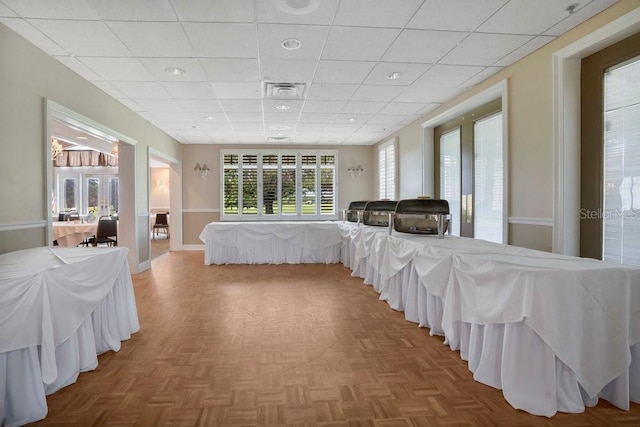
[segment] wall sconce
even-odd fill
[[[359,164],[357,165],[350,165],[347,170],[350,174],[351,178],[358,178],[364,171],[363,167]]]
[[[160,179],[156,181],[156,185],[161,189],[159,190],[164,190],[166,188],[167,182],[166,180],[162,180]]]
[[[198,176],[199,176],[203,179],[205,179],[210,169],[207,167],[206,163],[203,163],[202,167],[199,163],[196,163],[194,170]]]

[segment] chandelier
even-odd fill
[[[62,146],[57,139],[52,137],[51,142],[51,154],[52,160],[56,160],[57,157],[64,151]]]

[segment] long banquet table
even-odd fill
[[[331,222],[286,222],[214,222],[206,225],[199,237],[205,244],[205,264],[270,264],[329,263],[338,263],[340,259],[342,237],[335,223]]]
[[[340,261],[367,284],[372,286],[393,309],[403,311],[407,320],[429,328],[432,335],[441,335],[452,350],[458,350],[477,381],[501,389],[506,400],[514,407],[537,415],[552,416],[558,412],[582,413],[586,406],[595,406],[601,397],[622,409],[628,409],[630,402],[640,403],[640,268],[589,259],[566,256],[472,239],[449,236],[439,240],[436,236],[415,235],[393,232],[390,236],[388,229],[345,222],[325,222],[321,229],[319,223],[300,223],[295,227],[278,223],[213,223],[206,226],[200,237],[205,243],[205,263],[337,262],[327,257],[319,262],[300,256],[338,247]],[[341,237],[341,243],[335,244],[335,230]],[[312,242],[316,238],[304,251],[301,242]],[[297,255],[288,258],[283,255],[289,252]]]
[[[110,350],[119,351],[122,342],[139,330],[137,311],[131,278],[127,262],[128,248],[54,248],[42,247],[0,255],[0,419],[3,426],[18,426],[45,418],[47,413],[46,396],[76,381],[79,373],[95,369],[98,363],[97,355]]]

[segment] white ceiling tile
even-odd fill
[[[593,16],[616,3],[619,0],[594,0],[583,6],[582,6],[573,13],[565,17],[566,18],[543,33],[545,35],[559,36],[568,31],[587,19]]]
[[[264,123],[260,122],[258,123],[242,122],[238,122],[231,125],[235,131],[257,131],[264,132],[265,128]]]
[[[261,86],[259,83],[243,82],[213,82],[211,84],[217,97],[221,99],[261,99]]]
[[[45,52],[50,55],[67,55],[71,52],[69,52],[41,32],[24,19],[20,18],[0,18],[0,22]]]
[[[146,69],[151,72],[154,77],[157,81],[206,81],[207,79],[197,58],[186,58],[162,57],[160,58],[140,58],[139,60]],[[167,68],[180,68],[186,72],[180,75],[175,75],[167,72]]]
[[[128,96],[116,89],[113,85],[108,82],[102,81],[92,81],[92,84],[99,88],[104,92],[110,96],[117,99],[127,98]]]
[[[303,112],[300,118],[300,122],[299,126],[302,124],[307,124],[317,126],[320,124],[326,127],[327,123],[332,121],[336,114],[337,113],[311,113]],[[306,112],[306,106],[305,109]]]
[[[176,12],[182,21],[204,22],[254,22],[254,2],[250,0],[170,0]]]
[[[503,6],[509,0],[459,0],[453,1],[431,0],[426,0],[422,6],[406,27],[412,28],[451,31],[465,31],[469,32],[473,31],[488,18]]]
[[[296,133],[294,134],[293,134],[291,138],[291,142],[295,144],[313,144],[317,142],[318,138],[317,134],[311,135],[299,135]]]
[[[349,60],[378,61],[393,42],[401,31],[397,29],[377,28],[351,27],[332,27],[322,54],[322,59]]]
[[[400,35],[386,53],[382,59],[386,62],[435,63],[466,37],[469,33],[445,31],[417,30],[405,29]]]
[[[361,85],[351,99],[365,101],[381,101],[386,102],[390,101],[403,91],[403,87],[383,85]]]
[[[375,102],[353,101],[349,101],[342,110],[343,113],[371,114],[375,114],[379,112],[386,104],[385,102]]]
[[[374,68],[364,82],[365,84],[407,86],[411,84],[424,73],[427,68],[424,64],[388,62],[380,62]],[[395,72],[399,72],[403,74],[399,79],[393,80],[388,78],[389,75]]]
[[[137,103],[130,99],[119,99],[118,101],[134,112],[139,112],[143,111],[142,108]]]
[[[360,84],[372,70],[376,63],[372,61],[343,61],[321,60],[318,65],[314,79],[314,83],[331,83],[354,84]]]
[[[28,20],[31,24],[42,32],[71,54],[78,56],[109,56],[130,57],[131,53],[103,22],[97,21],[82,21],[66,20],[63,22],[56,20]]]
[[[386,132],[387,128],[388,125],[384,124],[374,123],[368,123],[364,125],[358,130],[358,134],[363,133],[376,134],[380,134],[384,132]]]
[[[310,83],[313,77],[316,65],[316,61],[306,60],[299,60],[269,59],[261,60],[260,67],[262,75],[261,80],[275,82],[300,83]]]
[[[298,123],[295,129],[295,134],[302,134],[306,132],[310,133],[314,133],[316,134],[325,130],[328,124],[325,122],[323,123]]]
[[[278,23],[291,23],[307,25],[311,24],[330,25],[335,15],[340,0],[324,0],[319,3],[317,9],[310,13],[301,14],[287,13],[277,7],[276,1],[263,1],[257,1],[257,14],[259,22]],[[290,3],[295,6],[295,1]]]
[[[203,99],[175,99],[185,112],[210,113],[218,112],[222,112],[222,108],[217,100]]]
[[[326,132],[353,132],[357,130],[362,127],[362,123],[332,123],[327,126]]]
[[[211,81],[222,82],[256,82],[260,80],[259,67],[257,58],[202,58],[200,61],[208,79]]]
[[[295,124],[278,122],[271,122],[273,123],[265,127],[265,130],[269,132],[281,132],[290,133],[294,130]]]
[[[297,100],[263,100],[263,106],[265,113],[270,112],[291,114],[292,113],[298,114],[303,106],[303,101]],[[286,110],[281,110],[276,107],[283,105],[283,104],[288,106],[290,108]]]
[[[48,0],[2,0],[2,3],[19,15],[26,18],[53,19],[72,19],[100,20],[99,14],[84,0],[58,0],[54,1]]]
[[[214,57],[245,58],[257,57],[257,36],[254,24],[234,23],[182,23],[185,31],[195,50],[197,56],[202,57]]]
[[[274,112],[272,111],[266,110],[264,114],[264,119],[266,123],[288,123],[286,124],[295,123],[298,121],[299,113],[297,112],[282,112],[278,111]]]
[[[201,123],[205,123],[210,124],[214,127],[218,127],[222,123],[228,123],[228,120],[226,114],[222,112],[217,112],[205,111],[207,112],[200,113],[197,120]]]
[[[165,99],[133,99],[144,111],[151,113],[173,112],[177,111],[181,111],[181,107],[179,105],[175,100]]]
[[[555,37],[549,36],[539,36],[534,38],[520,47],[513,51],[494,63],[493,65],[498,66],[506,66],[511,64],[519,60],[550,42],[555,39]]]
[[[212,98],[216,98],[210,83],[204,82],[164,82],[162,84],[167,91],[175,98],[183,99]]]
[[[405,115],[412,114],[416,113],[422,109],[426,106],[424,103],[411,103],[391,102],[386,105],[380,112],[380,114],[391,115]]]
[[[307,100],[304,105],[303,113],[338,113],[345,105],[347,101],[331,101],[311,100]]]
[[[181,24],[177,23],[157,22],[108,22],[107,24],[116,35],[135,56],[142,57],[193,57],[195,54],[192,47],[183,30]]]
[[[265,132],[263,131],[236,131],[236,135],[237,135],[239,139],[254,138],[260,139],[264,140],[265,136]]]
[[[156,82],[111,82],[114,87],[121,92],[126,94],[130,98],[166,99],[172,97],[160,83]]]
[[[488,67],[486,68],[462,83],[461,86],[466,89],[470,88],[483,81],[500,71],[504,67]]]
[[[80,57],[79,60],[97,74],[106,80],[113,81],[154,81],[153,77],[145,67],[135,58],[110,58],[88,57]]]
[[[437,108],[443,104],[440,103],[431,103],[422,109],[418,111],[418,114],[422,115],[426,114],[431,111],[435,110]]]
[[[234,112],[228,112],[226,114],[228,118],[231,123],[242,122],[246,123],[257,122],[263,122],[263,116],[261,112],[260,113]]]
[[[458,93],[460,84],[482,71],[486,67],[469,66],[435,65],[411,86],[405,89],[404,92],[394,99],[394,102],[420,102],[427,103],[442,102],[448,100],[453,93]]]
[[[262,112],[262,100],[235,100],[223,99],[219,101],[224,111],[229,112]]]
[[[372,116],[367,114],[355,114],[339,114],[334,118],[333,123],[343,123],[362,124],[366,123]]]
[[[330,84],[314,83],[308,90],[307,99],[312,100],[346,100],[350,99],[357,89],[359,85],[350,85]]]
[[[386,125],[382,127],[393,125],[401,121],[408,115],[395,115],[383,114],[379,114],[372,117],[368,120],[367,124],[380,125]]]
[[[134,21],[176,21],[177,18],[168,0],[111,0],[107,1],[101,0],[86,0],[98,13],[103,20]]]
[[[479,27],[477,31],[481,32],[513,34],[524,34],[535,35],[543,33],[548,29],[554,26],[570,14],[565,9],[575,1],[573,0],[511,0],[506,5]]]
[[[382,136],[378,133],[357,132],[345,140],[345,145],[354,144],[365,145],[374,143]]]
[[[350,0],[346,1],[342,1],[332,25],[353,26],[378,27],[396,27],[403,28],[420,7],[424,0],[400,0],[390,1],[368,0]]]
[[[320,56],[321,52],[330,28],[326,26],[296,25],[258,24],[259,49],[261,58],[282,59],[311,60],[317,60]],[[282,47],[282,42],[290,38],[295,38],[301,42],[300,48],[293,50],[287,50]]]
[[[532,36],[519,35],[491,34],[479,33],[473,33],[439,62],[443,64],[464,65],[491,65],[506,55],[521,47],[532,39]]]
[[[318,143],[325,143],[339,142],[343,141],[350,136],[353,135],[353,131],[324,131],[320,136]]]
[[[13,17],[17,16],[16,13],[11,10],[6,6],[4,4],[0,3],[0,17]]]
[[[62,63],[75,72],[83,78],[90,81],[102,80],[102,78],[74,57],[66,56],[57,56],[56,59]]]

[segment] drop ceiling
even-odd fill
[[[614,0],[197,0],[0,0],[1,22],[183,144],[215,143],[284,144],[365,145],[377,142],[549,42],[580,23],[614,4]],[[266,83],[298,84],[303,88],[297,99],[267,99]],[[285,49],[282,45],[287,38],[300,41],[299,49]],[[173,68],[184,73],[169,73]]]

